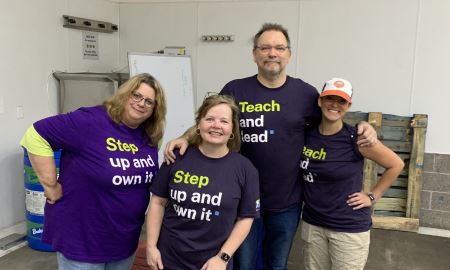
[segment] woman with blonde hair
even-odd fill
[[[197,112],[195,131],[195,136],[191,137],[190,144],[185,155],[177,157],[177,162],[171,165],[163,164],[151,188],[152,194],[147,222],[147,258],[150,269],[217,270],[232,269],[231,257],[246,237],[251,227],[254,218],[259,217],[259,195],[258,174],[256,169],[249,160],[238,153],[240,145],[239,122],[239,110],[230,96],[214,95],[205,99]]]
[[[131,78],[120,87],[116,94],[102,105],[82,108],[75,111],[46,118],[36,122],[28,129],[21,142],[22,146],[26,149],[33,167],[44,189],[46,198],[44,232],[42,241],[51,245],[56,252],[59,269],[69,270],[76,269],[131,269],[150,195],[148,190],[151,182],[158,169],[157,146],[163,135],[165,123],[166,106],[163,89],[156,79],[148,74],[140,74]],[[57,177],[52,150],[62,149],[60,173]]]

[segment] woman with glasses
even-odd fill
[[[370,147],[361,147],[357,145],[357,128],[346,124],[342,119],[351,106],[353,89],[350,83],[344,79],[334,78],[326,82],[318,100],[318,104],[322,112],[322,116],[320,124],[313,126],[307,130],[300,166],[302,170],[304,203],[301,226],[301,236],[304,241],[304,261],[306,269],[313,270],[349,269],[362,270],[367,260],[370,242],[371,214],[371,208],[374,204],[394,182],[404,166],[403,161],[395,153],[380,142]],[[369,194],[362,191],[364,158],[374,161],[386,169]]]
[[[206,98],[198,110],[196,117],[196,135],[191,138],[186,153],[181,157],[177,152],[177,162],[171,165],[163,164],[151,187],[152,195],[147,222],[147,259],[151,270],[163,269],[204,270],[219,270],[232,269],[231,257],[243,241],[250,230],[254,218],[259,217],[259,195],[258,174],[256,169],[249,160],[236,152],[240,147],[239,121],[238,119],[239,111],[233,100],[229,96],[213,95]]]
[[[36,122],[28,129],[21,142],[22,146],[27,149],[32,165],[44,189],[46,198],[44,232],[42,241],[51,245],[56,252],[59,269],[69,270],[76,269],[131,269],[150,196],[148,189],[158,169],[157,143],[162,139],[165,123],[166,105],[163,89],[157,80],[149,74],[140,74],[131,78],[121,86],[115,95],[101,105],[92,107],[81,108],[73,112],[53,116]],[[62,153],[59,178],[55,169],[52,149],[62,149]]]

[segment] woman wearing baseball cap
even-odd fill
[[[357,138],[356,128],[347,124],[343,120],[344,116],[351,106],[353,91],[351,83],[346,80],[338,78],[334,78],[326,82],[318,99],[318,104],[321,109],[322,115],[320,124],[311,127],[306,133],[306,139],[301,161],[304,190],[304,206],[301,225],[301,236],[304,241],[303,250],[305,267],[309,270],[316,269],[324,270],[331,269],[363,269],[368,257],[370,240],[371,216],[371,208],[397,178],[404,165],[403,161],[395,153],[380,142],[370,147],[360,147],[356,144]],[[372,160],[386,169],[383,174],[370,193],[362,192],[364,158]]]

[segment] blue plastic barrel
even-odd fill
[[[53,251],[51,245],[46,244],[41,241],[43,232],[44,216],[44,208],[46,200],[43,187],[39,182],[38,178],[30,162],[26,149],[24,149],[24,177],[26,196],[26,213],[27,235],[27,239],[29,247],[41,251]],[[54,155],[57,173],[59,174],[61,151],[55,151]]]

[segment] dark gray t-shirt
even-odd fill
[[[304,143],[304,132],[306,123],[313,119],[320,119],[320,112],[317,105],[318,93],[314,87],[299,79],[293,78],[288,76],[286,81],[280,88],[267,88],[258,81],[256,75],[248,78],[234,80],[226,84],[221,94],[233,96],[241,112],[240,125],[242,142],[241,153],[253,162],[260,175],[261,205],[262,210],[277,211],[283,211],[301,201],[301,191],[299,177],[299,165],[301,153]]]
[[[163,164],[151,187],[152,193],[168,199],[168,204],[165,211],[158,244],[164,266],[169,269],[200,269],[205,262],[219,252],[222,245],[230,235],[237,217],[259,217],[259,197],[258,174],[256,169],[248,159],[235,152],[230,152],[222,158],[210,158],[203,155],[196,146],[190,146],[183,156],[177,155],[177,161],[170,165]],[[228,267],[233,266],[229,262]]]
[[[354,210],[346,203],[349,194],[362,191],[364,158],[360,153],[356,144],[357,137],[356,128],[348,125],[344,123],[344,127],[337,133],[333,135],[321,135],[316,126],[307,132],[305,146],[303,150],[302,160],[300,165],[303,170],[304,196],[305,202],[302,219],[311,224],[327,228],[332,230],[346,232],[363,232],[369,230],[371,226],[371,209],[366,207],[358,210]]]

